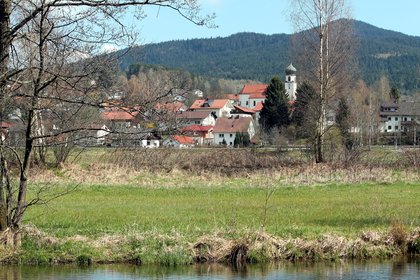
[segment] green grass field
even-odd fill
[[[410,239],[420,229],[420,174],[417,166],[418,152],[374,150],[360,157],[350,158],[348,162],[338,161],[315,165],[294,152],[262,151],[224,149],[176,150],[165,149],[153,150],[138,150],[90,149],[69,159],[68,163],[57,168],[34,168],[31,173],[28,201],[35,197],[40,189],[47,187],[51,193],[44,193],[42,197],[50,197],[77,186],[75,190],[46,204],[29,208],[24,217],[25,233],[21,251],[0,253],[0,261],[12,263],[28,263],[32,264],[110,262],[151,263],[169,265],[194,263],[199,254],[208,252],[214,260],[223,262],[237,244],[247,244],[249,261],[262,262],[272,260],[364,258],[377,257],[384,258],[404,254],[408,249],[420,251],[420,238]],[[205,242],[211,249],[197,249],[196,245]]]
[[[97,185],[87,184],[79,186],[76,191],[50,202],[47,207],[38,206],[29,210],[26,215],[25,224],[33,224],[41,230],[59,237],[82,235],[93,237],[108,234],[124,234],[132,232],[155,232],[165,234],[177,233],[193,239],[204,234],[223,232],[239,236],[246,230],[257,231],[262,223],[266,194],[271,190],[275,191],[267,202],[266,231],[281,237],[298,237],[313,238],[326,233],[334,233],[344,236],[352,237],[366,230],[387,230],[393,221],[400,221],[410,228],[420,226],[420,184],[408,183],[374,184],[335,184],[295,187],[280,186],[262,187],[255,187],[253,180],[237,179],[226,179],[226,184],[208,182],[201,182],[197,179],[190,182],[184,177],[185,188],[180,181],[177,187],[168,187],[169,181],[156,181],[156,187],[143,187],[137,184],[125,185]],[[53,186],[57,190],[64,189],[63,185]]]

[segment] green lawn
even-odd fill
[[[155,232],[165,234],[178,233],[193,238],[207,233],[222,232],[239,236],[246,230],[258,230],[263,218],[264,202],[268,188],[253,187],[253,181],[229,179],[225,186],[211,182],[185,181],[185,187],[168,187],[165,181],[158,182],[154,188],[137,185],[80,185],[76,191],[55,200],[46,207],[39,206],[31,209],[27,212],[25,223],[31,223],[43,231],[59,236],[71,236],[75,235],[98,236],[108,234],[121,234],[133,232]],[[365,230],[386,230],[394,220],[398,220],[410,227],[420,226],[420,184],[395,183],[391,184],[329,185],[296,187],[274,186],[275,191],[268,203],[266,228],[268,232],[279,236],[304,237],[312,238],[325,233],[334,233],[351,237]],[[61,184],[54,189],[65,189]]]

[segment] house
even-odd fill
[[[130,127],[123,130],[114,131],[105,136],[105,142],[107,145],[119,147],[132,147],[153,148],[160,148],[160,143],[161,137],[153,131],[151,130],[146,131],[146,129],[135,127]]]
[[[201,99],[195,100],[193,104],[190,106],[189,111],[203,111],[210,112],[214,113],[217,118],[222,117],[226,117],[230,116],[230,113],[233,108],[233,106],[230,101],[229,99],[210,99],[206,98],[208,99]]]
[[[214,138],[214,143],[217,145],[225,145],[233,147],[235,142],[235,139],[239,133],[247,134],[251,140],[255,134],[255,128],[253,118],[249,116],[245,117],[235,116],[230,117],[226,117],[218,118],[215,126],[213,130]]]
[[[193,94],[200,98],[202,98],[204,94],[201,90],[197,89],[196,89],[192,91]]]
[[[140,136],[141,142],[141,147],[144,148],[159,148],[160,146],[161,138],[158,136],[151,133],[148,133],[148,134]]]
[[[380,125],[380,132],[385,133],[404,132],[408,133],[416,131],[416,132],[420,132],[419,128],[420,124],[420,102],[407,101],[403,101],[398,103],[385,103],[381,104],[380,109],[380,116],[381,120]]]
[[[216,121],[216,117],[215,113],[208,111],[187,111],[183,112],[179,112],[179,114],[177,114],[177,118],[180,123],[180,125],[185,126],[191,125],[214,126]]]
[[[242,89],[239,94],[239,106],[251,108],[252,109],[256,107],[259,103],[264,102],[268,85],[264,84],[246,84]]]
[[[192,138],[195,142],[196,144],[201,145],[209,145],[213,143],[214,137],[213,130],[214,126],[207,126],[197,125],[196,124],[185,127],[184,126],[181,130],[183,134],[188,136]]]
[[[234,105],[234,110],[231,111],[231,114],[234,115],[248,115],[254,118],[256,114],[256,111],[252,109],[247,107],[243,107],[238,105]]]
[[[106,122],[107,127],[111,130],[118,130],[131,127],[137,127],[140,121],[138,117],[139,117],[139,111],[131,108],[110,108],[112,109],[107,109],[100,114],[100,118]]]
[[[90,146],[105,145],[107,144],[106,140],[108,139],[108,136],[111,132],[109,128],[106,125],[102,124],[92,124],[85,127],[85,128],[75,132],[75,143],[82,146]]]
[[[187,136],[183,135],[173,135],[168,139],[164,141],[162,145],[167,147],[184,148],[189,148],[194,146],[195,145],[195,141],[191,138]]]

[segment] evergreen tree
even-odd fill
[[[266,99],[264,103],[263,109],[261,110],[260,117],[259,121],[262,128],[268,133],[274,127],[280,128],[286,126],[290,124],[289,108],[288,103],[288,97],[283,83],[279,77],[273,77],[267,89],[266,95]]]
[[[234,142],[234,146],[237,147],[247,147],[249,146],[251,142],[250,141],[249,135],[248,133],[244,133],[240,132],[241,133],[237,133]]]
[[[292,117],[291,119],[292,123],[298,127],[298,136],[305,138],[313,136],[314,132],[316,128],[316,121],[319,117],[319,96],[311,85],[306,82],[304,82],[298,86],[296,93],[296,99],[293,105]]]
[[[345,98],[341,97],[339,101],[338,108],[336,114],[336,123],[341,133],[343,139],[344,145],[345,145],[347,149],[351,149],[353,143],[350,134],[349,130],[350,128],[349,120],[350,116],[350,112],[349,107]]]
[[[400,92],[399,91],[396,87],[392,87],[389,94],[391,99],[394,103],[397,103],[399,100],[401,96]]]

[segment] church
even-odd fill
[[[239,106],[245,107],[259,111],[262,109],[262,102],[266,99],[267,84],[246,84],[242,89],[239,94]],[[290,102],[293,102],[296,98],[297,84],[297,80],[296,76],[297,70],[291,63],[285,70],[285,88]]]

